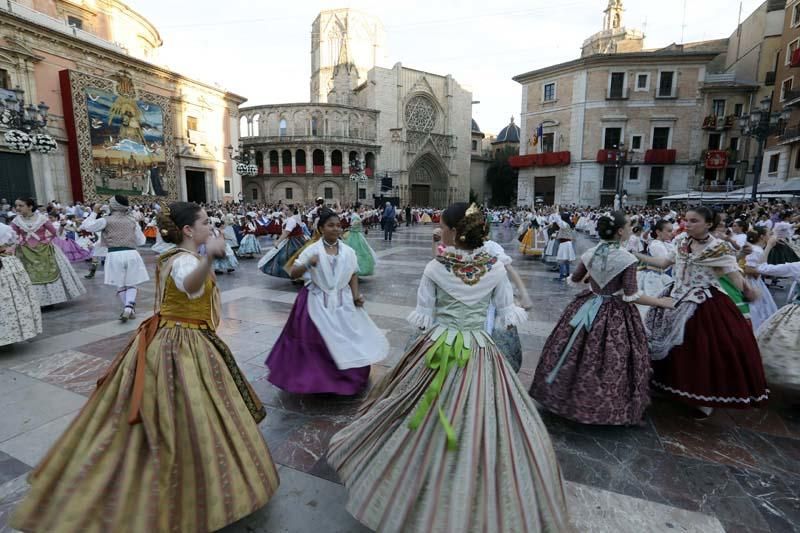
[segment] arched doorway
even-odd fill
[[[448,172],[443,162],[433,154],[425,153],[414,161],[409,170],[409,180],[411,205],[420,207],[445,207],[448,200]]]

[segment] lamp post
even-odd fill
[[[354,159],[350,161],[350,180],[354,182],[355,188],[355,201],[354,206],[359,203],[359,187],[361,183],[365,183],[369,180],[364,170],[364,163],[358,159]]]
[[[32,149],[42,153],[54,152],[57,148],[57,142],[46,133],[49,107],[43,101],[36,105],[32,103],[26,106],[24,98],[24,91],[18,86],[11,90],[5,99],[0,98],[0,126],[8,129],[4,136],[6,143],[12,148],[19,151],[26,152]]]
[[[250,162],[250,154],[242,149],[241,144],[236,151],[233,146],[229,145],[227,148],[230,159],[236,162],[235,167],[236,172],[243,177],[247,177],[256,176],[258,173],[258,168],[255,164]]]
[[[768,137],[776,132],[779,119],[787,121],[791,113],[790,109],[785,109],[780,113],[772,113],[772,98],[766,95],[759,103],[759,107],[751,111],[749,115],[744,115],[739,118],[739,126],[745,136],[754,138],[757,142],[758,150],[753,166],[754,174],[754,179],[751,192],[751,200],[756,202],[758,193],[758,188],[760,181],[760,176],[763,164],[763,157],[764,145]]]

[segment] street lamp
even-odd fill
[[[772,113],[772,98],[766,95],[759,103],[759,107],[752,110],[749,115],[744,115],[739,118],[739,125],[743,135],[756,139],[758,148],[758,152],[754,162],[754,179],[751,194],[751,200],[756,202],[761,171],[763,163],[763,152],[765,142],[769,136],[776,133],[779,120],[787,121],[792,111],[785,109],[780,113]]]
[[[368,181],[368,177],[364,170],[364,163],[358,159],[354,159],[350,161],[350,180],[354,182],[355,186],[355,202],[354,206],[359,203],[359,185]]]
[[[231,144],[227,148],[231,160],[236,161],[235,169],[237,173],[244,177],[255,176],[258,174],[258,166],[250,162],[250,154],[243,151],[241,145],[238,150],[235,150]]]
[[[24,92],[18,85],[15,89],[8,91],[9,95],[4,99],[0,98],[0,126],[8,129],[4,136],[6,143],[13,149],[24,152],[34,150],[43,153],[54,152],[57,148],[57,141],[46,133],[49,107],[43,101],[37,106],[32,103],[26,106],[24,98]]]

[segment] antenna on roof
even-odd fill
[[[686,14],[687,2],[688,1],[684,0],[683,7],[682,23],[681,28],[681,36],[680,43],[683,44],[684,42],[685,37],[686,21]]]

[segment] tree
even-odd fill
[[[512,156],[517,155],[518,151],[515,147],[507,147],[496,153],[494,159],[487,169],[486,179],[492,191],[492,195],[491,202],[493,206],[510,206],[516,204],[518,171],[510,166],[509,159]]]

